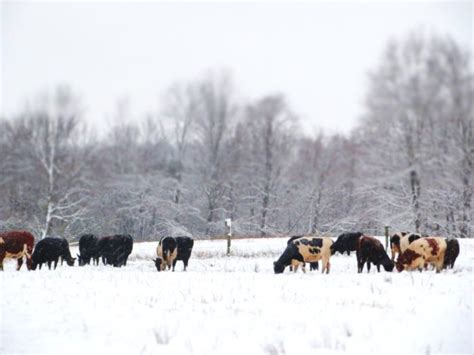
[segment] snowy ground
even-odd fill
[[[233,256],[225,257],[226,241],[196,241],[188,272],[184,273],[180,261],[176,273],[166,272],[158,273],[151,260],[154,256],[156,243],[136,243],[127,267],[118,269],[103,266],[69,267],[65,264],[54,271],[15,271],[15,263],[9,262],[0,277],[0,354],[27,353],[160,354],[304,354],[337,352],[368,353],[473,353],[473,275],[474,241],[461,240],[461,252],[454,269],[437,274],[433,271],[406,273],[357,273],[355,255],[332,257],[330,274],[308,273],[273,275],[272,262],[284,250],[286,239],[233,240]]]

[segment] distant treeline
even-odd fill
[[[302,132],[297,114],[290,108],[284,95],[271,95],[248,102],[238,101],[232,80],[225,74],[210,74],[197,81],[174,83],[161,99],[162,110],[134,123],[120,107],[116,114],[116,124],[100,139],[86,125],[78,96],[68,87],[59,87],[54,93],[25,108],[16,117],[3,117],[0,122],[0,229],[25,228],[39,236],[60,235],[72,240],[85,231],[96,234],[130,233],[136,241],[154,240],[166,234],[191,234],[196,237],[225,234],[224,219],[232,217],[234,233],[249,236],[262,236],[363,230],[368,233],[382,234],[385,224],[394,230],[406,230],[448,236],[471,237],[473,228],[472,210],[474,155],[473,121],[473,77],[470,54],[449,38],[413,33],[403,38],[389,42],[376,68],[369,74],[364,114],[350,135],[319,135],[311,137]]]

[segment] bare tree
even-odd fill
[[[247,107],[245,122],[251,133],[252,138],[254,174],[256,178],[256,189],[261,200],[260,205],[260,221],[259,226],[261,235],[264,236],[266,232],[272,196],[275,192],[276,186],[280,179],[287,159],[291,150],[290,141],[290,137],[296,128],[295,123],[296,120],[294,115],[289,109],[283,96],[279,95],[265,97],[259,100],[254,104]]]
[[[216,211],[224,195],[226,184],[222,168],[222,164],[224,159],[225,143],[236,115],[237,111],[237,105],[235,101],[232,82],[229,76],[225,74],[211,74],[206,78],[197,84],[197,97],[200,104],[197,110],[195,121],[198,140],[201,146],[199,159],[197,163],[202,179],[202,185],[207,204],[207,220],[206,235],[210,232],[212,223],[216,217]]]

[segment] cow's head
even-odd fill
[[[74,266],[74,265],[76,258],[71,258],[73,257],[66,259],[67,265],[70,266]]]
[[[342,235],[338,237],[338,238],[330,247],[331,255],[333,255],[337,252],[343,254],[345,250],[342,240],[340,238],[344,235]]]
[[[285,265],[283,265],[283,264],[276,261],[276,262],[272,263],[274,264],[274,273],[277,274],[283,273],[284,269],[285,269]]]
[[[166,265],[163,259],[159,258],[154,259],[154,261],[157,271],[164,271],[166,266]]]
[[[33,261],[31,254],[30,256],[27,256],[26,261],[26,265],[28,270],[34,270],[36,269],[36,265]]]
[[[386,272],[392,272],[394,267],[394,262],[387,257],[383,262],[382,264]]]
[[[34,261],[32,257],[31,258],[27,258],[27,266],[28,270],[34,270],[32,271],[36,270],[38,264],[35,262]]]

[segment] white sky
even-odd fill
[[[266,2],[217,3],[151,2],[23,3],[3,2],[1,10],[1,101],[3,114],[8,116],[20,111],[27,100],[35,97],[40,91],[51,90],[58,84],[67,83],[81,95],[87,118],[102,132],[107,125],[106,120],[116,109],[118,99],[128,98],[132,119],[142,118],[145,113],[158,110],[160,94],[174,81],[200,78],[207,70],[226,69],[231,70],[240,98],[250,99],[277,92],[286,94],[294,111],[300,115],[308,134],[318,126],[328,132],[348,132],[355,124],[362,111],[366,85],[366,73],[377,64],[388,39],[421,28],[428,32],[451,35],[466,48],[472,48],[472,2],[354,2],[272,3]]]

